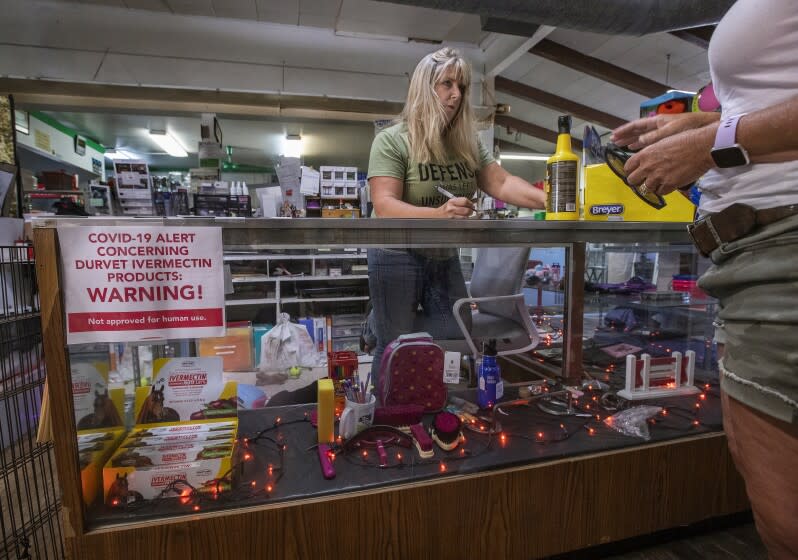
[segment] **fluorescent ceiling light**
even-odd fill
[[[131,151],[123,149],[115,149],[113,150],[109,150],[105,152],[104,156],[109,159],[114,160],[135,160],[140,159],[139,155]]]
[[[150,138],[154,140],[165,152],[174,157],[187,157],[188,153],[172,135],[165,131],[153,130],[149,131]]]
[[[300,135],[292,135],[290,134],[286,136],[284,144],[283,152],[283,156],[286,157],[300,158],[302,154],[302,140]]]
[[[521,154],[501,153],[500,158],[503,160],[523,160],[540,161],[544,161],[548,160],[552,156],[540,154]]]

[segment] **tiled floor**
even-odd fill
[[[569,554],[557,556],[549,560],[709,560],[767,560],[767,553],[757,533],[753,523],[747,522],[740,525],[697,533],[694,528],[684,528],[684,535],[680,536],[678,530],[669,531],[667,536],[652,536],[608,545],[588,550],[579,551]]]

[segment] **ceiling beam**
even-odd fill
[[[658,96],[673,88],[669,86],[644,77],[619,67],[597,58],[591,57],[547,39],[543,39],[530,49],[530,53],[586,74],[596,78],[650,98]]]
[[[529,36],[524,38],[506,35],[495,35],[495,39],[485,51],[485,70],[484,74],[487,78],[497,76],[525,54],[532,47],[554,30],[554,27],[548,26],[539,26]],[[530,30],[537,26],[526,26]]]
[[[582,120],[597,124],[610,129],[614,129],[626,123],[624,119],[575,102],[569,99],[561,97],[528,85],[510,80],[501,76],[495,76],[495,91],[508,94],[557,111],[568,113]]]
[[[671,31],[670,34],[706,50],[709,46],[709,43],[715,29],[715,25],[707,25],[709,26],[704,26],[686,29]]]
[[[495,125],[509,128],[518,132],[556,144],[558,133],[540,126],[512,117],[505,115],[496,115],[494,121]],[[582,146],[582,141],[572,137],[572,145],[577,149],[581,150]]]
[[[256,93],[127,86],[77,83],[56,81],[0,78],[0,91],[13,94],[17,104],[100,110],[128,110],[181,113],[215,112],[221,115],[232,115],[272,117],[310,118],[340,120],[365,121],[380,117],[392,117],[400,113],[404,104],[396,102],[317,96],[290,95],[275,93]]]

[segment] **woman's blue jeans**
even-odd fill
[[[369,288],[373,309],[373,325],[376,332],[377,343],[372,364],[372,381],[377,388],[380,362],[386,346],[400,335],[421,331],[427,332],[435,339],[460,339],[464,337],[452,313],[453,304],[459,299],[468,296],[457,255],[441,259],[429,257],[423,250],[399,249],[368,249]],[[470,313],[466,320],[470,322]]]

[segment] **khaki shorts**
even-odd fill
[[[762,228],[744,238],[722,245],[711,254],[714,265],[699,279],[699,287],[720,300],[717,333],[725,340],[726,346],[721,371],[721,386],[732,397],[760,411],[787,422],[798,423],[798,216],[793,216]]]

